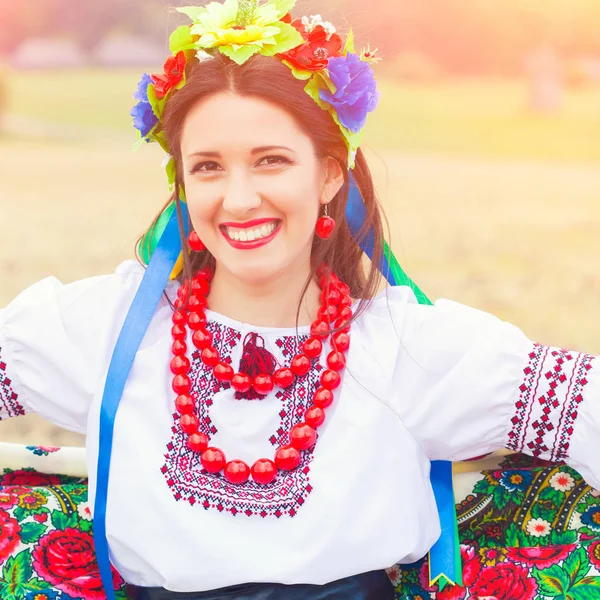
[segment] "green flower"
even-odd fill
[[[265,4],[259,4],[250,0],[226,0],[222,3],[212,2],[204,7],[183,7],[176,10],[187,15],[193,22],[190,30],[191,36],[198,36],[195,48],[204,50],[214,48],[240,65],[256,54],[271,56],[288,51],[304,43],[302,36],[292,25],[280,21],[295,4],[295,0],[270,0]]]

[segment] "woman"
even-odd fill
[[[293,0],[226,2],[181,9],[193,22],[174,31],[164,73],[142,78],[133,115],[143,140],[159,142],[170,155],[166,165],[174,194],[139,246],[141,257],[149,262],[167,217],[179,210],[181,239],[185,250],[137,352],[114,424],[106,528],[112,563],[126,581],[140,587],[142,598],[390,598],[393,592],[383,570],[396,563],[411,563],[424,555],[439,537],[439,521],[429,478],[430,460],[460,460],[507,447],[552,460],[566,460],[600,488],[599,440],[600,384],[594,356],[535,345],[514,327],[484,313],[447,301],[422,306],[410,286],[395,287],[378,294],[383,223],[367,165],[359,146],[361,128],[378,101],[368,52],[355,53],[350,35],[345,46],[333,26],[318,16],[292,21]],[[145,270],[131,260],[109,275],[64,286],[49,278],[26,290],[0,314],[0,416],[36,412],[62,427],[86,433],[91,475],[99,458],[98,434],[104,386],[115,343]],[[350,169],[365,203],[363,234],[373,230],[374,260],[367,270],[345,216]]]

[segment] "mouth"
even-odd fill
[[[277,219],[261,219],[243,223],[225,223],[219,226],[221,233],[231,246],[238,249],[253,249],[264,245],[268,243],[276,236],[280,229],[281,220]]]

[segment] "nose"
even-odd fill
[[[261,206],[262,200],[260,194],[253,184],[251,177],[241,170],[237,170],[229,175],[224,193],[223,202],[223,209],[232,215],[239,218],[244,216]]]

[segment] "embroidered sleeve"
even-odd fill
[[[590,355],[534,344],[528,356],[527,366],[523,370],[523,379],[518,389],[518,397],[515,402],[506,444],[508,448],[548,460],[559,462],[568,458],[571,438],[573,434],[580,408],[590,389],[588,385],[591,370],[597,366],[596,357]]]
[[[0,420],[25,414],[25,410],[20,402],[17,394],[14,389],[13,381],[9,375],[9,370],[7,365],[3,358],[2,346],[0,349]]]
[[[419,443],[430,459],[447,460],[464,460],[506,447],[551,461],[566,461],[579,470],[587,466],[591,480],[600,481],[600,459],[592,458],[592,446],[600,437],[600,373],[598,357],[533,343],[520,329],[491,315],[450,301],[441,300],[432,307],[406,305],[403,312],[397,311],[394,320],[399,334],[390,397],[403,423]],[[600,442],[594,456],[600,456]]]

